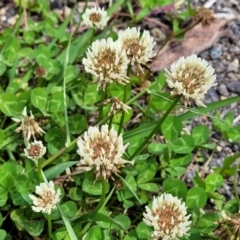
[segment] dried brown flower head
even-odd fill
[[[213,22],[215,18],[214,17],[214,13],[211,9],[202,7],[200,7],[197,11],[195,18],[196,21],[201,22],[203,27],[207,27],[208,26]]]
[[[224,211],[220,214],[222,214],[222,219],[220,222],[220,228],[219,232],[220,232],[219,236],[221,236],[220,240],[240,240],[240,213],[228,214],[227,215]]]
[[[34,72],[36,76],[41,77],[45,77],[47,75],[47,71],[44,67],[40,66],[38,66],[35,70]]]
[[[108,115],[111,115],[113,113],[114,116],[117,112],[117,111],[122,110],[126,112],[127,114],[128,112],[128,110],[132,108],[122,102],[116,97],[114,97],[109,99],[108,99],[103,102],[102,105],[106,105],[110,103],[112,104],[109,112]]]
[[[32,112],[30,112],[30,116],[27,115],[27,111],[26,107],[23,109],[22,116],[20,119],[16,118],[12,118],[12,120],[22,124],[15,130],[18,134],[18,132],[22,131],[25,140],[26,139],[29,141],[32,136],[34,140],[36,140],[36,136],[34,135],[41,135],[45,133],[45,132],[34,119]]]

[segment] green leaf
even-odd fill
[[[83,191],[92,195],[98,196],[102,194],[102,186],[101,181],[96,181],[95,176],[93,175],[88,175],[84,180],[82,185],[82,189]],[[107,184],[107,190],[106,192],[110,191],[109,190],[109,184]]]
[[[49,95],[48,111],[53,112],[51,113],[59,112],[63,112],[64,110],[64,105],[63,92],[55,92],[51,95]],[[69,100],[68,96],[67,99],[67,105],[69,101]]]
[[[111,97],[116,97],[121,101],[125,100],[124,99],[124,92],[127,91],[126,96],[127,94],[127,96],[126,100],[130,98],[131,94],[131,89],[130,85],[127,85],[127,89],[125,89],[126,86],[121,84],[113,83],[111,84],[110,84],[108,88],[108,92]]]
[[[215,213],[208,213],[202,216],[201,217],[197,223],[196,227],[201,233],[206,234],[212,233],[217,227],[218,226],[217,222],[219,219],[219,215]]]
[[[138,22],[140,21],[150,13],[150,9],[146,8],[143,8],[143,9],[139,11],[135,18],[135,21]]]
[[[186,197],[187,192],[187,188],[185,183],[178,179],[171,178],[167,178],[163,183],[163,192],[169,193],[173,195],[179,197],[177,198],[185,199]]]
[[[232,112],[228,112],[225,116],[224,119],[221,118],[220,113],[218,110],[217,112],[214,119],[213,120],[213,125],[216,130],[222,132],[229,131],[227,130],[231,129],[233,122],[234,118],[234,114]]]
[[[186,202],[186,206],[189,208],[193,208],[195,207],[200,208],[204,207],[207,201],[207,195],[205,191],[200,187],[194,187],[190,189],[189,189],[187,193]]]
[[[4,93],[0,95],[0,109],[5,115],[10,116],[15,116],[20,112],[19,109],[18,101],[17,97],[13,94],[9,93]]]
[[[35,39],[35,35],[33,31],[24,31],[23,33],[23,37],[26,43],[31,44],[33,43]]]
[[[193,157],[191,153],[189,153],[185,155],[177,155],[173,157],[170,161],[170,166],[174,168],[177,167],[181,166],[185,166],[190,163],[190,162],[192,158]]]
[[[181,132],[182,128],[182,123],[179,119],[178,117],[174,116],[168,116],[161,126],[161,130],[166,140],[171,142],[172,141],[178,137]]]
[[[155,193],[159,192],[159,188],[157,184],[155,183],[141,183],[143,184],[138,184],[138,187],[143,190],[150,192],[157,192]]]
[[[95,221],[100,221],[112,224],[114,224],[120,227],[121,228],[123,227],[119,224],[120,223],[116,221],[110,217],[104,214],[100,213],[91,212],[89,213],[83,214],[82,216],[74,218],[73,220],[75,221],[78,220],[79,222],[82,221],[92,222]]]
[[[67,84],[71,82],[77,78],[79,73],[79,70],[77,66],[69,65],[71,66],[67,66],[65,74],[66,85]]]
[[[118,222],[121,227],[121,228],[118,227],[118,225],[114,225],[113,224],[112,229],[121,229],[122,227],[125,231],[128,230],[131,226],[131,221],[129,217],[125,215],[121,214],[119,215],[118,215],[115,217],[114,218],[115,221]]]
[[[139,176],[138,174],[137,182],[138,184],[145,183],[152,180],[156,174],[157,170],[152,164],[152,168],[148,169],[147,168],[144,172],[140,172]]]
[[[194,144],[194,140],[192,136],[188,135],[182,135],[181,137],[177,139],[172,143],[172,147],[173,151],[180,154],[184,154],[192,152],[192,150],[193,150],[195,146]]]
[[[1,175],[0,182],[3,187],[9,190],[13,188],[14,186],[14,179],[11,173],[7,173],[3,175]]]
[[[76,203],[72,201],[68,201],[64,202],[62,205],[61,203],[61,208],[64,213],[67,217],[74,217],[76,214],[78,210]]]
[[[124,0],[116,0],[118,1],[114,1],[112,5],[107,9],[108,16],[110,16],[116,12],[117,12],[117,11],[121,5],[126,1]]]
[[[103,231],[99,226],[95,225],[91,227],[88,231],[85,237],[85,240],[100,240],[104,239]]]
[[[7,235],[6,231],[2,229],[0,229],[0,240],[5,240]]]
[[[6,70],[6,65],[1,62],[0,63],[0,76],[2,76]]]
[[[129,191],[130,189],[130,191],[135,197],[138,201],[141,206],[141,202],[136,193],[133,189],[128,183],[128,182],[124,180],[126,179],[123,179],[119,174],[118,176],[123,182],[128,189]]]
[[[152,142],[154,143],[150,143],[148,146],[148,152],[152,154],[156,154],[163,153],[165,148],[168,146],[165,144],[158,143]]]
[[[31,102],[33,105],[35,107],[41,110],[42,111],[44,111],[46,107],[47,99],[47,93],[45,89],[43,88],[34,88],[31,92]]]
[[[212,192],[216,190],[220,187],[221,187],[224,181],[223,177],[219,174],[215,173],[211,174],[209,174],[205,179],[206,188],[206,192]]]
[[[72,187],[69,192],[69,196],[72,200],[77,201],[81,200],[83,196],[83,194],[82,190],[76,187]]]
[[[50,168],[49,168],[45,171],[44,172],[45,177],[49,180],[50,180],[61,174],[63,172],[68,168],[80,162],[78,161],[69,161],[71,162],[66,162],[60,163]]]
[[[44,137],[44,139],[48,144],[48,149],[51,154],[55,154],[57,152],[62,148],[64,147],[65,143],[65,135],[60,128],[54,127],[52,128],[50,128],[46,133]]]
[[[153,232],[153,230],[150,226],[146,225],[143,221],[141,222],[137,225],[137,226],[136,230],[137,234],[139,240],[144,240],[149,239],[149,235],[150,237]]]
[[[70,133],[75,134],[80,134],[87,129],[88,125],[87,121],[85,116],[80,114],[74,114],[68,117],[69,119],[69,123]]]
[[[4,206],[6,203],[8,199],[8,190],[4,188],[1,186],[0,187],[0,207]]]
[[[206,126],[202,125],[199,125],[195,127],[194,128],[192,132],[192,136],[194,139],[195,144],[196,146],[198,145],[202,145],[200,144],[206,143],[209,138],[210,132],[208,128]]]
[[[240,141],[240,126],[235,126],[233,127],[227,131],[227,135],[230,142],[234,142],[239,143]]]
[[[34,55],[39,66],[41,66],[45,65],[46,61],[47,63],[51,57],[51,53],[49,48],[44,45],[39,45],[39,47],[35,49],[34,54]]]

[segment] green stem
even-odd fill
[[[37,160],[37,164],[38,172],[39,182],[41,183],[43,180],[42,174],[41,161],[42,163],[41,159],[41,158]]]
[[[239,161],[236,168],[234,176],[234,184],[233,182],[234,191],[238,204],[239,210],[240,208],[240,201],[238,192],[237,188],[238,190],[237,184],[238,186],[238,170],[240,165],[240,161]]]
[[[125,110],[124,112],[121,108],[121,113],[122,113],[121,117],[118,131],[118,135],[120,135],[121,132],[123,127],[125,114]],[[127,85],[125,85],[124,90],[124,94],[123,103],[125,103],[127,99]]]
[[[106,192],[107,183],[105,179],[103,177],[102,180],[102,194],[99,202],[95,210],[93,211],[96,212],[97,212],[101,210],[105,202]]]
[[[164,114],[155,127],[152,131],[144,141],[136,150],[130,158],[130,160],[131,160],[142,151],[145,146],[156,132],[157,132],[162,124],[173,109],[176,105],[180,99],[181,97],[181,95],[177,96],[170,106],[169,108]]]
[[[66,86],[66,71],[69,59],[69,54],[70,46],[72,38],[72,33],[69,40],[66,53],[64,65],[63,74],[63,93],[64,111],[65,118],[66,132],[66,141],[65,146],[67,146],[69,145],[71,140],[70,139],[69,121],[68,120],[67,103]]]
[[[109,120],[109,131],[111,129],[113,118],[113,116],[111,116]]]
[[[49,239],[51,239],[52,233],[52,226],[51,215],[49,214],[47,215],[48,227],[48,231]]]
[[[66,146],[61,149],[54,155],[45,161],[43,162],[41,167],[43,168],[48,165],[52,163],[55,159],[65,152],[65,151],[76,143],[78,138],[75,139],[68,144],[68,146]]]
[[[99,108],[99,114],[98,121],[101,121],[103,118],[103,105],[101,105]],[[106,91],[102,91],[101,102],[101,104],[103,103],[106,97]]]

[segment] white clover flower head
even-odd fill
[[[27,146],[28,147],[24,149],[25,156],[30,159],[36,161],[41,158],[43,157],[43,156],[46,152],[46,147],[44,146],[43,145],[42,141],[33,140],[35,141],[31,143]]]
[[[21,123],[21,125],[15,130],[17,133],[21,131],[22,131],[24,138],[25,138],[29,141],[32,136],[35,141],[36,139],[35,135],[39,135],[42,136],[45,132],[34,119],[34,117],[31,111],[30,112],[30,116],[27,115],[27,109],[26,106],[23,110],[21,118],[12,118],[12,120],[18,123]]]
[[[107,39],[97,40],[88,48],[86,55],[86,59],[85,57],[82,61],[86,71],[92,74],[96,78],[94,82],[98,82],[98,88],[105,90],[106,86],[113,82],[120,84],[125,84],[129,82],[127,75],[126,77],[128,65],[129,62],[127,58],[126,53],[121,47],[120,45],[115,42],[110,38]]]
[[[123,139],[121,135],[118,136],[117,132],[113,128],[109,131],[109,126],[106,124],[102,125],[100,129],[97,127],[89,127],[88,131],[85,132],[83,138],[79,137],[77,142],[78,148],[77,152],[80,156],[82,158],[77,166],[84,167],[86,171],[88,171],[95,167],[96,175],[97,180],[102,177],[108,181],[109,177],[113,178],[112,175],[119,172],[119,168],[123,167],[127,163],[132,163],[121,158],[126,149],[128,144],[123,145]]]
[[[187,210],[184,202],[183,204],[180,199],[169,194],[164,193],[160,196],[154,197],[151,210],[147,205],[146,208],[146,213],[143,213],[144,216],[143,221],[149,226],[153,227],[154,231],[151,237],[154,239],[171,240],[176,240],[185,235],[187,235],[187,233],[190,228],[191,221],[189,221],[190,215],[187,215]]]
[[[40,212],[44,213],[51,214],[51,211],[56,208],[56,204],[60,202],[60,197],[61,193],[60,189],[57,189],[57,192],[54,188],[54,183],[51,181],[49,181],[49,183],[44,182],[39,185],[40,186],[36,186],[35,191],[36,194],[40,196],[38,197],[37,197],[34,195],[30,194],[29,197],[32,199],[33,203],[32,210],[36,212]]]
[[[147,30],[143,31],[143,33],[140,37],[140,29],[139,29],[135,27],[131,28],[127,28],[125,31],[120,31],[119,34],[118,41],[122,48],[126,50],[127,56],[132,66],[133,65],[146,65],[146,63],[150,61],[155,55],[153,52],[153,49],[156,43],[155,42]]]
[[[132,108],[120,101],[117,97],[114,97],[106,100],[101,104],[106,105],[109,103],[111,103],[112,104],[110,108],[110,110],[108,114],[109,115],[111,115],[113,112],[113,115],[116,115],[117,111],[122,110],[126,112],[128,115],[128,110]]]
[[[165,69],[166,81],[169,87],[172,89],[171,94],[173,96],[178,95],[182,95],[182,100],[185,106],[190,105],[192,99],[197,105],[201,106],[205,106],[202,101],[203,101],[205,95],[209,89],[217,84],[216,82],[215,84],[216,76],[214,73],[214,69],[206,60],[196,57],[198,56],[194,54],[187,57],[182,57],[176,62],[171,65],[170,70]]]
[[[111,17],[107,16],[107,11],[106,11],[102,8],[103,9],[95,7],[93,8],[86,9],[86,10],[82,16],[82,17],[84,24],[91,28],[98,29],[103,29],[106,27],[107,23],[110,18]]]

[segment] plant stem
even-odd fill
[[[41,183],[43,180],[42,174],[41,161],[42,163],[41,159],[41,158],[37,160],[37,164],[38,172],[39,182]]]
[[[119,136],[123,127],[125,114],[125,110],[124,112],[122,108],[121,111],[122,114],[121,116],[118,132],[118,134]],[[124,94],[123,103],[125,103],[127,99],[127,85],[125,85],[124,90]]]
[[[48,227],[48,231],[49,239],[51,240],[52,232],[52,228],[51,215],[49,214],[47,215]]]
[[[144,141],[136,150],[130,158],[130,160],[131,160],[142,151],[145,146],[156,132],[157,132],[162,124],[173,109],[176,105],[180,99],[181,97],[181,95],[177,96],[170,106],[169,108],[164,114],[155,127],[149,135]]]
[[[68,119],[67,104],[66,86],[66,71],[68,63],[69,58],[69,54],[70,46],[72,38],[72,33],[69,40],[66,53],[64,65],[63,76],[63,94],[64,110],[65,119],[66,131],[66,141],[65,146],[67,146],[69,145],[71,140],[70,139],[69,123]]]
[[[240,161],[239,161],[236,168],[234,176],[234,184],[233,184],[235,196],[237,200],[239,209],[240,209],[240,201],[237,187],[238,183],[237,179],[238,181],[238,170],[240,165]]]
[[[68,146],[66,146],[61,149],[54,155],[42,163],[42,168],[43,168],[51,163],[58,157],[63,153],[69,148],[74,145],[77,141],[78,138],[75,139],[68,144]]]
[[[103,118],[103,105],[101,105],[99,108],[99,114],[98,121],[101,121]],[[101,102],[101,104],[103,103],[106,97],[106,91],[102,91]]]
[[[97,212],[101,210],[105,202],[106,193],[106,189],[107,183],[105,179],[103,177],[102,179],[102,194],[99,202],[95,210],[93,211],[96,212]]]

